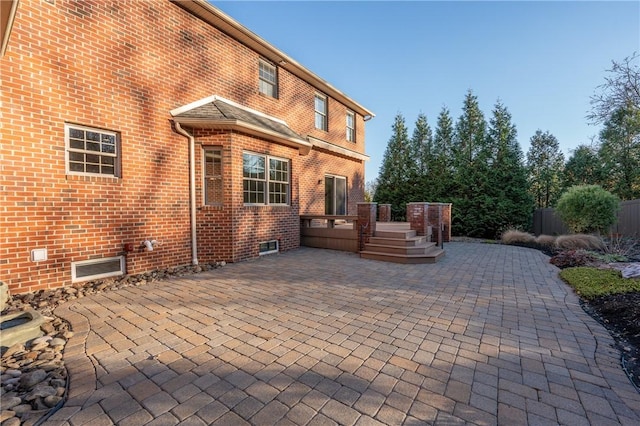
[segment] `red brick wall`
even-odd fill
[[[187,139],[171,130],[169,110],[215,94],[285,120],[299,135],[310,135],[364,153],[364,121],[356,114],[357,144],[345,142],[345,106],[329,97],[329,132],[314,130],[313,97],[317,90],[284,69],[279,69],[279,100],[258,94],[258,54],[168,1],[127,1],[21,0],[6,53],[0,60],[2,115],[0,233],[0,277],[15,293],[71,284],[71,262],[122,255],[124,243],[133,243],[137,250],[126,254],[129,274],[191,262],[189,207],[189,148]],[[313,151],[308,157],[300,157],[295,150],[242,135],[211,133],[197,143],[223,145],[230,179],[224,195],[232,201],[218,208],[202,207],[201,174],[197,178],[199,252],[201,261],[236,260],[257,255],[257,241],[278,238],[285,250],[299,245],[298,212],[323,213],[323,191],[316,178],[327,172],[349,177],[349,214],[355,214],[355,202],[363,200],[363,163],[324,152]],[[122,176],[118,178],[73,176],[65,174],[64,122],[107,129],[119,133],[122,141]],[[292,159],[292,207],[245,207],[241,205],[241,153],[244,148]],[[48,248],[48,260],[36,263],[29,260],[31,249]],[[163,243],[151,252],[138,250],[140,243],[150,237]],[[201,173],[201,148],[196,146],[196,170]]]

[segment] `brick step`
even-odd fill
[[[436,243],[430,242],[424,242],[417,245],[394,245],[370,243],[365,244],[365,251],[370,252],[394,254],[414,255],[425,254],[429,252],[432,248],[436,246]]]
[[[372,244],[392,246],[398,246],[405,247],[414,246],[418,246],[422,244],[427,243],[427,236],[415,236],[404,238],[394,238],[374,236],[375,237],[370,237],[369,243]]]
[[[422,264],[435,263],[446,253],[439,248],[435,248],[427,254],[411,255],[381,253],[366,251],[360,252],[360,257],[362,258],[381,261],[406,264]]]

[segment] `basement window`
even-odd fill
[[[279,249],[279,245],[278,240],[270,240],[272,241],[263,242],[259,243],[259,255],[265,255],[269,254],[278,253]]]
[[[72,282],[78,282],[123,275],[125,274],[125,260],[124,256],[119,256],[115,257],[89,260],[86,261],[72,262]]]

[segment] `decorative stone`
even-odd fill
[[[21,425],[21,421],[20,418],[16,417],[12,417],[8,419],[7,419],[2,422],[2,426],[17,426]]]
[[[37,386],[30,391],[24,398],[27,401],[32,401],[38,398],[44,398],[44,397],[56,395],[57,392],[56,389],[50,386]]]
[[[25,388],[31,388],[46,379],[47,374],[44,370],[38,369],[22,375],[20,379],[21,385]]]
[[[0,412],[0,422],[4,423],[4,421],[10,418],[15,417],[16,413],[15,411],[8,410],[2,409]]]
[[[34,339],[31,343],[31,345],[32,349],[35,345],[44,344],[48,344],[48,342],[53,338],[50,336],[44,336]],[[47,346],[42,346],[45,347]]]
[[[50,408],[55,407],[62,399],[60,396],[56,395],[49,395],[51,396],[46,396],[43,401],[46,406]]]
[[[25,350],[25,346],[21,343],[15,343],[6,350],[2,356],[3,359],[6,358],[10,357],[17,353],[26,351]]]
[[[622,269],[622,277],[627,279],[640,277],[640,263],[634,263],[636,264],[631,264]]]
[[[32,411],[32,408],[30,404],[21,404],[14,407],[13,407],[12,411],[14,411],[16,415],[19,415]]]
[[[53,347],[60,346],[64,346],[66,343],[67,342],[63,339],[59,338],[54,338],[49,342],[49,346]]]
[[[21,398],[17,397],[13,396],[15,397],[3,397],[2,400],[2,406],[3,410],[10,410],[14,407],[18,405],[22,402]]]
[[[20,377],[22,374],[23,373],[19,370],[13,369],[8,369],[3,373],[12,377]]]
[[[42,331],[48,334],[55,332],[55,327],[50,323],[45,323],[40,327]]]

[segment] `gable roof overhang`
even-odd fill
[[[209,3],[205,0],[170,0],[197,17],[222,31],[284,69],[288,71],[325,94],[340,102],[353,111],[363,116],[367,120],[375,116],[375,114],[349,97],[345,94],[257,35]]]
[[[174,121],[185,127],[207,129],[232,130],[263,138],[270,141],[294,148],[299,150],[300,155],[307,155],[312,148],[312,144],[293,131],[284,121],[238,104],[224,98],[214,95],[170,111]]]

